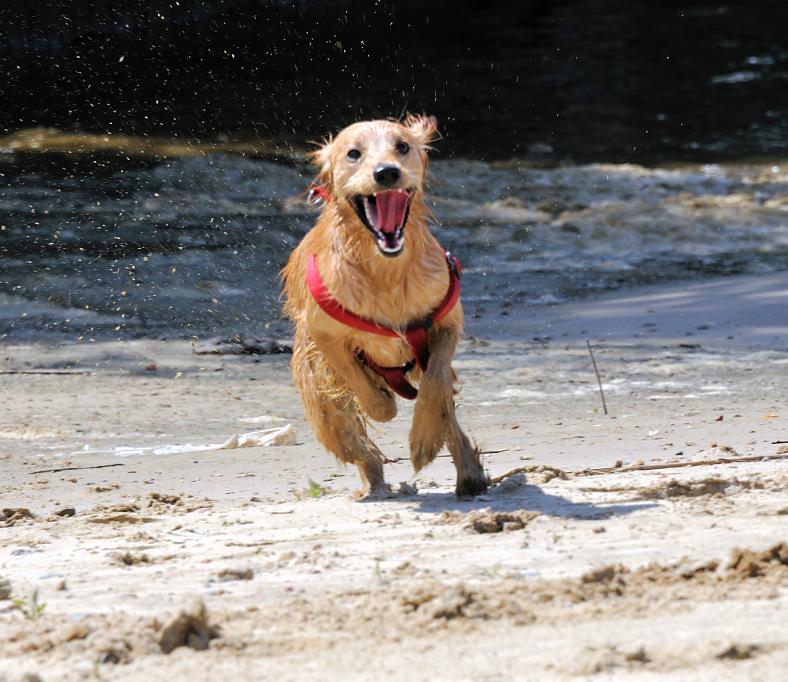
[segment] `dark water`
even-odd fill
[[[706,161],[781,154],[788,148],[788,6],[782,0],[666,2],[607,0],[400,2],[270,2],[246,0],[155,0],[144,3],[8,0],[0,6],[0,62],[2,66],[0,127],[11,130],[32,125],[171,136],[270,138],[298,146],[359,118],[397,115],[405,108],[437,114],[447,135],[440,154],[485,159],[528,157],[567,161]]]

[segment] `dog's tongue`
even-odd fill
[[[409,192],[402,190],[388,190],[390,191],[380,192],[375,195],[377,214],[377,224],[375,227],[385,233],[390,233],[402,226],[405,218],[405,214],[408,204]]]

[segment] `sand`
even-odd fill
[[[0,417],[0,680],[164,679],[481,680],[585,679],[777,680],[788,668],[788,272],[633,290],[590,301],[472,320],[455,365],[463,383],[457,414],[483,448],[485,468],[499,483],[473,501],[454,498],[452,462],[444,455],[416,477],[409,467],[405,445],[410,405],[376,436],[388,458],[387,476],[397,494],[386,501],[354,502],[357,472],[342,468],[321,450],[306,426],[289,375],[289,356],[197,355],[188,341],[145,341],[3,346],[1,386],[5,409]],[[296,444],[205,450],[237,435],[291,424]],[[604,384],[609,414],[604,415],[586,345],[590,337]]]

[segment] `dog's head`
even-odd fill
[[[405,233],[412,203],[423,188],[429,145],[437,136],[437,123],[434,117],[409,116],[402,122],[379,120],[356,123],[344,129],[334,138],[328,141],[311,156],[318,168],[318,180],[342,213],[369,232],[380,253],[388,257],[396,257],[402,252],[405,244]]]

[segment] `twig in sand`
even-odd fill
[[[384,457],[383,464],[389,464],[396,463],[404,461],[410,461],[410,457],[402,457],[390,459],[391,458]],[[492,450],[483,450],[478,453],[480,455],[497,454],[505,452],[509,450],[509,448],[502,448],[504,449]],[[437,455],[436,458],[449,458],[453,456],[449,454],[444,454],[442,455]]]
[[[401,457],[397,458],[390,459],[388,458],[384,458],[383,463],[386,464],[398,463],[404,461],[410,461],[410,457]],[[449,454],[442,455],[437,455],[436,458],[448,458],[452,456]]]
[[[519,466],[502,474],[489,479],[490,486],[494,486],[499,484],[511,476],[522,473],[532,473],[535,471],[543,472],[541,471],[553,472],[558,478],[566,478],[574,473],[565,471],[549,465],[530,464]]]
[[[76,470],[97,469],[122,466],[126,466],[122,463],[113,463],[109,464],[86,466],[56,468],[29,472],[30,475],[68,471]]]
[[[591,346],[589,339],[586,339],[587,346],[592,362],[598,384],[604,412],[605,415],[609,415],[608,414],[605,397],[601,380],[597,365]]]
[[[680,462],[671,462],[659,464],[639,464],[627,466],[619,466],[603,468],[589,469],[578,471],[563,471],[568,476],[588,476],[639,471],[706,466],[711,466],[721,464],[733,464],[743,462],[768,461],[788,459],[788,453],[773,455],[756,455],[731,458],[723,457],[715,459]],[[520,473],[530,473],[536,465],[532,464],[518,467],[490,479],[491,485],[497,485],[510,476]],[[554,467],[547,467],[558,471]]]
[[[54,370],[32,369],[27,370],[0,370],[0,374],[7,375],[15,374],[20,375],[83,375],[92,373],[88,370]]]
[[[746,456],[731,458],[723,457],[715,459],[680,462],[672,462],[661,464],[639,464],[635,465],[592,469],[588,469],[572,473],[579,476],[598,475],[613,473],[622,473],[626,472],[690,467],[738,463],[743,462],[770,461],[788,458],[788,453],[783,454],[771,455],[760,455]]]

